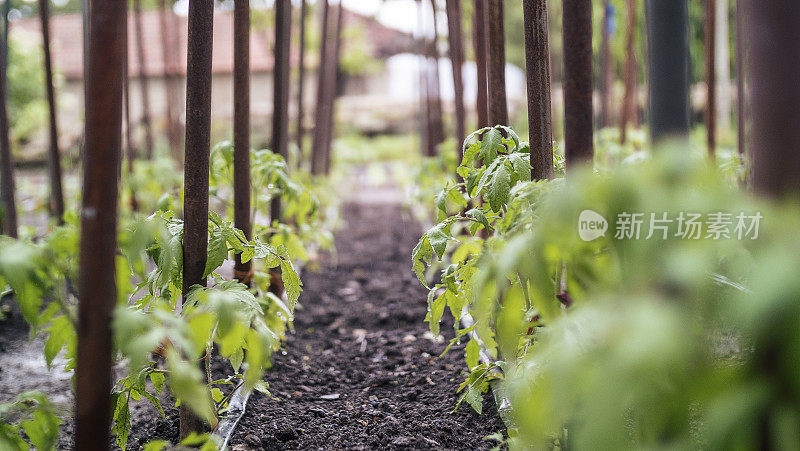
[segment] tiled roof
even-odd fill
[[[81,79],[83,72],[83,38],[82,17],[78,14],[64,14],[51,16],[52,55],[54,67],[68,79]],[[412,49],[411,36],[386,27],[371,18],[347,11],[344,18],[346,24],[363,27],[373,55],[380,58]],[[233,68],[233,15],[229,12],[217,12],[214,17],[212,69],[214,73],[231,73]],[[164,72],[163,45],[159,11],[142,11],[142,22],[144,45],[146,49],[146,71],[149,76],[161,76]],[[251,72],[271,71],[274,65],[271,43],[273,38],[271,32],[253,31],[251,35]],[[187,17],[171,14],[169,18],[173,31],[177,25],[177,50],[178,56],[173,64],[173,72],[184,75],[186,65]],[[129,71],[134,76],[139,73],[133,14],[128,15],[129,46]],[[13,21],[10,33],[20,30],[40,34],[40,23],[38,16]],[[315,27],[316,16],[308,16],[308,27]]]

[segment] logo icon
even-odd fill
[[[608,222],[602,215],[592,210],[585,210],[580,213],[578,221],[578,233],[581,239],[588,242],[596,239],[604,235],[608,229]]]

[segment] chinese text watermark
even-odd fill
[[[743,212],[736,213],[722,212],[701,213],[684,211],[676,214],[665,212],[656,213],[632,212],[623,212],[618,214],[613,225],[614,234],[613,238],[619,240],[666,240],[672,237],[684,240],[708,239],[715,240],[728,239],[743,240],[747,239],[754,240],[758,238],[760,222],[763,217],[759,211],[751,214]],[[600,214],[591,210],[583,210],[578,218],[578,232],[581,239],[591,241],[606,235],[610,223]]]

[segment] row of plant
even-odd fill
[[[132,426],[131,405],[136,402],[151,402],[163,417],[162,400],[165,389],[177,406],[183,403],[213,428],[221,414],[225,413],[233,391],[239,387],[267,392],[262,376],[292,320],[294,307],[303,288],[294,264],[309,259],[308,249],[330,248],[335,209],[315,194],[324,191],[323,182],[298,173],[289,177],[284,159],[268,150],[251,151],[251,176],[253,191],[254,238],[249,240],[222,215],[230,214],[232,165],[232,146],[224,142],[211,150],[211,194],[221,214],[212,211],[209,216],[207,263],[203,276],[212,279],[207,287],[193,286],[186,297],[181,297],[183,245],[183,223],[174,207],[182,204],[182,181],[168,160],[137,161],[125,180],[127,206],[135,198],[139,211],[156,211],[147,217],[128,208],[123,209],[118,237],[117,276],[118,298],[112,326],[115,359],[124,369],[112,388],[113,433],[119,446],[124,450]],[[25,320],[30,324],[31,336],[44,336],[44,356],[49,367],[62,352],[66,360],[65,371],[74,371],[76,355],[77,298],[72,282],[77,279],[79,222],[73,213],[65,225],[55,228],[42,238],[30,237],[17,240],[5,237],[0,242],[0,283],[8,287]],[[52,449],[58,441],[60,421],[53,407],[41,393],[22,393],[15,402],[0,406],[0,446],[4,449]],[[222,277],[220,267],[235,254],[242,262],[255,261],[254,277],[249,285]],[[229,362],[227,376],[211,378],[210,358],[213,354]],[[280,196],[284,210],[282,220],[263,224],[263,218],[269,218],[270,201]],[[189,442],[215,447],[209,436],[191,436]],[[277,296],[269,284],[279,283],[286,296]],[[146,449],[158,449],[168,444],[159,440]],[[281,276],[277,280],[269,273],[274,267]]]
[[[684,146],[667,146],[600,170],[572,169],[566,178],[531,182],[528,147],[508,128],[479,129],[466,140],[464,160],[457,170],[464,182],[449,182],[436,197],[438,218],[413,251],[413,269],[429,290],[427,320],[436,335],[446,308],[454,316],[455,344],[469,339],[464,349],[470,373],[460,388],[461,398],[480,413],[483,395],[495,379],[512,404],[507,443],[514,449],[636,449],[653,447],[727,449],[781,448],[800,441],[796,426],[800,417],[800,368],[795,357],[799,340],[800,286],[792,273],[798,265],[796,228],[800,223],[796,209],[755,199],[731,182],[730,161],[722,161],[723,169],[709,165],[702,155],[689,153]],[[586,210],[598,226],[587,242],[578,232],[580,214]],[[689,229],[688,215],[699,215],[699,229]],[[465,329],[459,320],[469,312],[475,323]],[[627,221],[633,213],[642,213],[643,222]],[[479,359],[482,346],[491,359]]]

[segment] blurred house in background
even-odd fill
[[[358,49],[379,63],[360,73],[352,70],[342,79],[339,88],[341,117],[356,127],[380,128],[389,131],[411,130],[420,97],[413,91],[403,90],[393,98],[386,93],[398,91],[389,85],[398,78],[388,73],[392,66],[384,62],[395,55],[414,52],[414,38],[410,34],[383,25],[373,18],[345,10],[344,52],[352,35],[359,35]],[[164,43],[159,11],[142,11],[143,40],[146,53],[145,70],[149,88],[152,122],[159,129],[165,128],[168,98],[166,68],[173,76],[176,94],[172,105],[182,121],[184,116],[187,27],[187,17],[171,13],[168,17],[172,46],[176,55],[169,60],[169,67],[165,68]],[[53,65],[62,82],[58,85],[62,140],[72,143],[82,135],[83,71],[83,23],[80,14],[53,15],[51,22]],[[233,13],[221,10],[214,17],[212,116],[215,129],[222,129],[233,115]],[[273,51],[274,30],[254,30],[251,34],[251,112],[254,133],[268,136],[272,109]],[[130,114],[133,125],[139,123],[142,116],[142,101],[139,63],[133,13],[128,16],[128,55],[130,90]],[[305,99],[308,125],[314,123],[317,57],[315,52],[306,57]],[[40,40],[40,22],[37,16],[14,21],[10,32],[25,39]],[[318,17],[308,16],[307,32],[318,27]],[[292,67],[296,68],[297,56],[296,41],[292,43]],[[292,91],[296,90],[296,71],[292,71]],[[384,124],[375,124],[375,118],[383,118]],[[290,105],[290,114],[295,111],[296,105]],[[407,77],[413,80],[417,75]]]

